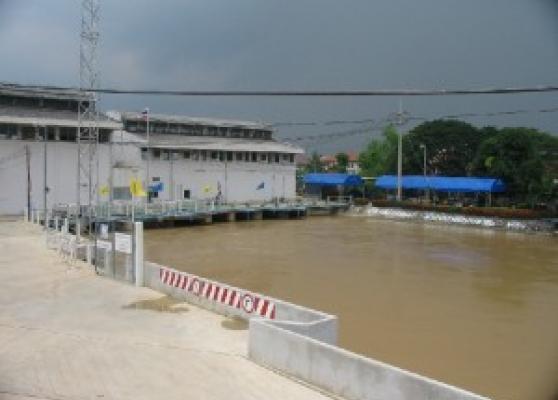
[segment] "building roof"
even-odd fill
[[[5,82],[0,82],[0,95],[23,97],[40,98],[46,99],[67,100],[79,101],[82,100],[90,100],[93,96],[89,93],[74,89],[51,88],[43,86],[23,85]]]
[[[506,188],[502,180],[495,178],[461,177],[427,176],[402,176],[402,189],[415,189],[422,190],[429,189],[437,191],[450,192],[493,192],[491,193],[505,192]],[[379,177],[376,181],[376,187],[384,189],[397,189],[397,176],[393,175],[385,175]]]
[[[228,138],[219,137],[197,136],[174,135],[168,134],[155,134],[150,137],[150,147],[162,149],[180,149],[203,150],[226,151],[243,151],[299,154],[304,153],[303,149],[289,143],[278,142],[274,140],[267,140]],[[142,139],[145,136],[141,135]]]
[[[63,110],[56,110],[45,108],[26,107],[14,106],[0,106],[0,123],[46,126],[71,127],[78,127],[78,115],[77,111]],[[98,127],[104,129],[120,129],[122,124],[110,119],[105,114],[100,114],[97,123]],[[86,122],[84,125],[88,125]]]
[[[228,119],[206,118],[192,117],[176,115],[158,114],[151,114],[150,112],[149,117],[150,122],[176,123],[181,124],[205,126],[239,128],[248,129],[271,130],[271,126],[262,122],[232,120]],[[123,112],[120,113],[122,121],[143,121],[143,117],[140,112]]]
[[[309,185],[330,186],[358,186],[363,184],[363,180],[360,176],[352,174],[330,173],[309,173],[304,176],[304,183]]]

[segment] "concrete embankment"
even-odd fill
[[[184,300],[225,315],[232,315],[249,320],[249,357],[257,363],[283,372],[322,388],[331,393],[353,400],[383,399],[396,400],[481,400],[486,398],[464,390],[370,359],[337,347],[337,317],[275,299],[152,263],[145,263],[145,281],[146,285],[180,300]]]
[[[358,215],[397,220],[418,221],[451,225],[455,225],[470,226],[522,232],[542,232],[551,233],[557,230],[558,221],[544,220],[523,220],[476,216],[453,214],[438,212],[410,210],[399,208],[392,208],[368,206],[353,206],[349,211],[349,215]]]
[[[54,252],[46,249],[43,234],[39,227],[18,222],[0,222],[0,398],[13,400],[28,399],[189,399],[323,399],[328,398],[318,392],[259,366],[247,359],[248,331],[225,329],[229,320],[222,316],[165,296],[149,288],[140,288],[95,275],[91,267],[79,262],[66,263]]]

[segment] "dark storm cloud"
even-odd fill
[[[556,0],[427,0],[419,2],[411,0],[356,0],[345,2],[330,0],[306,0],[294,2],[245,0],[163,1],[102,1],[102,38],[101,51],[102,81],[105,86],[187,89],[331,89],[513,86],[555,84],[558,64],[557,5]],[[74,0],[48,1],[49,8],[40,0],[0,0],[1,11],[9,10],[10,20],[0,24],[0,52],[10,60],[0,64],[0,79],[26,82],[76,84],[78,59],[79,2]],[[139,109],[146,105],[157,111],[274,121],[382,118],[397,108],[398,99],[190,99],[105,96],[102,101],[106,108]],[[479,112],[556,106],[556,95],[526,96],[511,97],[403,99],[405,108],[413,113],[429,116],[466,112]],[[532,125],[556,131],[556,114],[535,115],[510,118],[470,120],[480,124]],[[369,136],[361,135],[318,145],[321,149],[355,148],[363,144]],[[313,134],[327,130],[323,128],[286,129],[278,132],[285,137]]]

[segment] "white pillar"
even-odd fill
[[[134,250],[135,248],[134,255],[135,281],[136,286],[140,287],[144,286],[144,269],[143,232],[143,222],[134,222],[134,244],[135,242]]]

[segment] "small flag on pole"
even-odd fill
[[[132,178],[130,182],[130,187],[129,185],[130,193],[135,197],[145,197],[146,193],[143,188],[140,180],[136,178]]]
[[[142,117],[144,121],[148,121],[149,117],[149,108],[145,108],[142,112]]]
[[[265,185],[264,182],[262,182],[257,186],[256,190],[260,190],[264,189]]]

